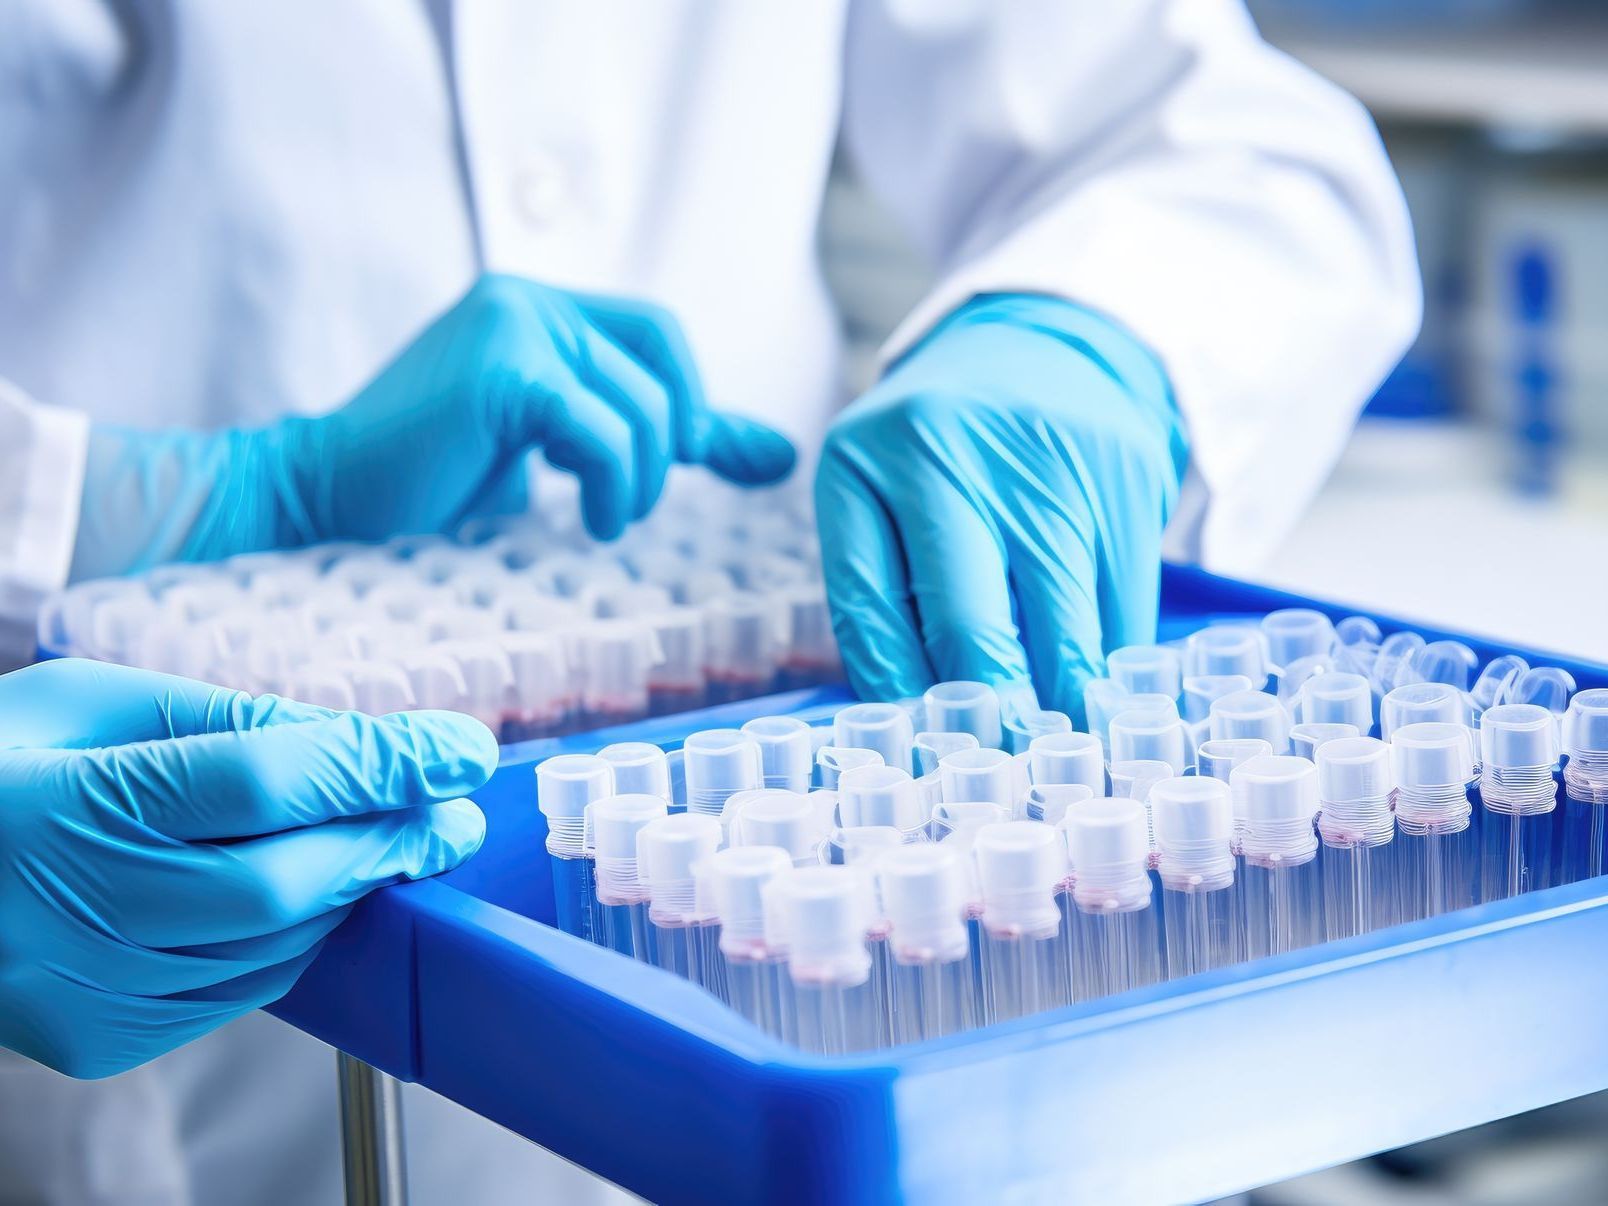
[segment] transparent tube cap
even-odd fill
[[[1390,742],[1393,772],[1398,788],[1409,788],[1453,785],[1461,787],[1468,783],[1474,772],[1470,733],[1461,723],[1422,722],[1403,726],[1397,730]]]
[[[1274,696],[1264,692],[1250,691],[1223,696],[1212,702],[1209,715],[1209,736],[1212,741],[1258,739],[1267,741],[1277,756],[1289,750],[1290,715],[1281,702]]]
[[[671,607],[643,615],[641,621],[651,627],[663,658],[649,670],[649,684],[652,689],[685,692],[701,691],[705,687],[707,658],[703,615],[698,610],[684,607]]]
[[[798,792],[808,791],[812,779],[815,755],[812,735],[808,725],[795,717],[781,716],[766,716],[747,721],[740,731],[756,743],[760,752],[764,786]]]
[[[1118,648],[1107,655],[1107,676],[1128,691],[1137,694],[1159,694],[1176,699],[1181,694],[1183,683],[1183,665],[1181,655],[1174,649],[1159,645],[1139,645]]]
[[[639,881],[650,898],[650,919],[661,925],[687,924],[701,919],[697,909],[694,867],[717,852],[721,843],[722,829],[718,818],[691,813],[682,813],[651,820],[637,833],[637,868]]]
[[[731,845],[780,847],[787,851],[791,860],[800,865],[815,861],[825,833],[816,805],[807,795],[783,789],[762,788],[734,794],[728,802],[727,810],[731,817]]]
[[[1064,832],[1074,878],[1072,896],[1079,908],[1088,912],[1120,912],[1145,907],[1150,901],[1150,884],[1147,872],[1150,849],[1148,821],[1144,807],[1132,799],[1108,797],[1090,800],[1069,809],[1059,826]]]
[[[640,885],[637,863],[637,835],[648,823],[667,815],[666,802],[660,797],[638,794],[624,794],[602,798],[587,805],[585,812],[589,843],[596,861],[596,895],[599,902],[608,905],[623,905],[648,900],[647,892]]]
[[[1373,726],[1372,692],[1368,680],[1360,674],[1335,671],[1313,676],[1302,683],[1297,708],[1298,719],[1305,724],[1351,724],[1361,733],[1366,734]]]
[[[551,854],[577,858],[584,852],[586,807],[595,801],[616,794],[612,766],[597,755],[572,754],[551,757],[538,764],[535,770],[538,808],[548,822],[547,848]]]
[[[652,796],[667,801],[671,798],[669,762],[664,750],[648,742],[621,742],[607,745],[597,755],[612,766],[616,790],[621,794],[636,794]]]
[[[1104,745],[1108,739],[1108,729],[1111,718],[1124,708],[1132,693],[1113,680],[1104,678],[1090,679],[1083,687],[1083,700],[1088,730]]]
[[[946,803],[989,802],[1013,811],[1016,801],[1016,781],[1014,761],[1010,755],[998,749],[979,748],[959,751],[942,759],[939,766],[942,797]]]
[[[866,874],[851,867],[816,867],[799,869],[771,881],[764,890],[767,940],[775,933],[787,950],[790,975],[795,984],[851,986],[864,983],[870,976],[871,963],[865,936],[873,918],[872,891]]]
[[[1203,676],[1242,675],[1258,687],[1266,682],[1269,673],[1268,658],[1264,639],[1257,629],[1234,625],[1213,625],[1197,632],[1189,638],[1186,650],[1186,665],[1190,674]]]
[[[694,867],[697,913],[720,920],[720,948],[729,958],[744,959],[763,958],[770,954],[764,935],[764,893],[769,884],[792,872],[793,864],[786,851],[775,847],[750,845],[718,851]]]
[[[652,628],[636,622],[611,620],[597,622],[580,631],[577,649],[582,705],[587,711],[609,714],[633,713],[646,709],[650,671],[662,659]]]
[[[1173,775],[1181,775],[1191,763],[1188,734],[1175,709],[1164,711],[1156,709],[1129,709],[1116,714],[1110,722],[1109,734],[1111,759],[1113,763],[1142,760],[1161,762],[1169,766]]]
[[[1427,643],[1421,635],[1408,631],[1392,633],[1381,642],[1369,672],[1370,684],[1375,694],[1382,696],[1387,694],[1396,687],[1410,680],[1412,656]]]
[[[1261,622],[1260,627],[1272,664],[1287,668],[1300,659],[1329,656],[1335,642],[1335,632],[1332,622],[1320,612],[1310,609],[1294,608],[1274,611],[1266,615]]]
[[[705,603],[708,670],[711,679],[728,682],[766,682],[774,676],[789,642],[790,615],[773,598],[745,591],[732,591]]]
[[[834,744],[840,747],[867,749],[877,752],[885,765],[909,771],[912,765],[914,730],[909,713],[897,704],[883,703],[860,703],[841,709],[833,719]]]
[[[884,765],[881,755],[873,750],[828,745],[820,748],[816,754],[816,762],[819,769],[822,788],[836,793],[842,775],[857,767],[872,765]]]
[[[1027,819],[1042,822],[1052,826],[1058,824],[1068,809],[1074,805],[1096,797],[1094,791],[1086,784],[1044,784],[1032,787],[1027,794]]]
[[[1316,766],[1311,761],[1298,757],[1273,755],[1250,759],[1231,771],[1230,786],[1242,849],[1247,860],[1266,865],[1304,861],[1318,849],[1314,820],[1320,808]]]
[[[1562,742],[1569,759],[1563,775],[1570,796],[1578,800],[1602,804],[1608,802],[1608,690],[1592,689],[1579,692],[1572,698],[1562,721]]]
[[[942,758],[962,750],[981,748],[976,736],[968,732],[923,731],[916,734],[914,740],[914,754],[917,771],[923,776],[936,774]]]
[[[1067,873],[1065,847],[1055,828],[1031,821],[1011,821],[979,828],[972,842],[981,895],[983,924],[990,932],[1000,936],[1043,938],[1053,936],[1059,928],[1060,914],[1053,894]]]
[[[1543,706],[1526,704],[1507,704],[1487,709],[1482,715],[1479,728],[1482,764],[1486,770],[1522,769],[1552,769],[1560,761],[1561,749],[1557,717]]]
[[[370,716],[382,716],[412,709],[417,706],[410,681],[403,669],[391,663],[375,661],[354,660],[330,665],[329,669],[343,674],[351,685],[355,707]]]
[[[1029,770],[1032,783],[1036,785],[1065,784],[1081,784],[1087,786],[1093,795],[1103,795],[1105,791],[1104,751],[1097,737],[1087,733],[1061,733],[1042,736],[1034,740],[1029,749]]]
[[[1169,778],[1153,785],[1149,794],[1152,821],[1159,858],[1157,867],[1164,886],[1174,890],[1190,891],[1225,887],[1232,883],[1234,871],[1233,844],[1233,809],[1229,784],[1217,779],[1193,776]]]
[[[1110,766],[1111,798],[1131,798],[1143,803],[1148,800],[1149,793],[1154,784],[1160,781],[1177,776],[1179,772],[1168,763],[1157,760],[1128,760],[1112,762]]]
[[[896,767],[871,765],[853,769],[841,775],[838,784],[840,818],[844,826],[888,826],[909,834],[919,830],[928,819],[922,804],[918,787],[910,774]]]
[[[1352,736],[1327,742],[1318,748],[1316,760],[1321,811],[1318,824],[1323,841],[1332,846],[1381,845],[1392,840],[1394,827],[1393,804],[1394,779],[1388,744],[1370,737]]]
[[[965,921],[969,881],[960,856],[946,845],[925,843],[901,847],[887,853],[877,866],[883,907],[891,928],[890,943],[895,958],[903,963],[948,963],[967,957],[968,937]]]
[[[698,731],[688,736],[683,746],[683,769],[688,812],[717,816],[721,815],[728,799],[733,793],[762,787],[763,781],[761,754],[757,743],[738,729],[725,728]]]
[[[1468,707],[1463,694],[1454,688],[1440,683],[1418,682],[1396,687],[1383,697],[1380,712],[1381,737],[1388,741],[1392,739],[1396,730],[1407,725],[1421,723],[1448,723],[1467,724]]]
[[[1255,687],[1250,678],[1244,675],[1191,675],[1183,680],[1183,705],[1184,717],[1188,722],[1197,723],[1207,720],[1211,703],[1222,696],[1250,691]]]
[[[555,719],[563,714],[569,707],[571,675],[564,643],[556,634],[508,631],[497,634],[496,644],[505,656],[512,676],[512,692],[516,710],[523,716]]]
[[[1316,751],[1327,742],[1360,736],[1361,732],[1356,725],[1341,723],[1303,723],[1292,726],[1290,733],[1292,752],[1297,756],[1315,760]]]
[[[1006,748],[1013,754],[1022,753],[1029,749],[1033,741],[1043,736],[1072,732],[1072,719],[1062,712],[1034,707],[1007,707],[1003,714],[1004,740]]]
[[[1410,676],[1419,681],[1441,683],[1463,692],[1470,689],[1479,665],[1479,658],[1472,648],[1462,642],[1447,640],[1431,642],[1416,650],[1408,660]]]
[[[939,683],[928,689],[922,697],[924,725],[931,732],[964,733],[971,735],[980,746],[999,747],[1002,742],[1000,702],[995,690],[986,683],[969,681],[950,681]]]

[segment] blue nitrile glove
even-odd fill
[[[1102,670],[1104,650],[1155,638],[1161,533],[1179,490],[1188,452],[1182,426],[1163,368],[1133,336],[1106,318],[1066,302],[1041,296],[1000,295],[978,298],[950,315],[872,389],[843,412],[828,435],[815,486],[826,582],[846,669],[855,688],[867,698],[896,699],[917,694],[933,681],[959,678],[1015,685],[1030,677],[1042,705],[1081,717],[1081,685]]]
[[[453,713],[418,712],[372,719],[93,662],[59,660],[0,677],[0,1045],[75,1077],[101,1077],[138,1065],[284,995],[355,900],[375,887],[450,870],[479,848],[485,819],[462,795],[483,785],[497,764],[496,742],[478,721]]]
[[[486,276],[347,405],[323,418],[291,418],[258,430],[144,432],[102,425],[92,430],[73,578],[124,572],[171,560],[212,560],[236,553],[335,539],[377,539],[393,533],[448,530],[470,515],[523,506],[522,458],[533,448],[580,479],[584,520],[595,537],[611,539],[655,504],[671,462],[698,463],[739,484],[766,484],[787,475],[795,459],[787,439],[753,420],[709,409],[683,332],[671,314],[648,303],[569,293],[510,276]]]

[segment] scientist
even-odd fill
[[[851,679],[867,694],[904,696],[935,676],[1033,681],[1046,705],[1067,707],[1105,649],[1150,633],[1164,527],[1177,551],[1228,568],[1249,564],[1276,541],[1331,465],[1359,406],[1414,334],[1419,293],[1405,211],[1373,128],[1359,106],[1265,44],[1231,0],[861,0],[813,3],[267,3],[132,5],[82,0],[0,0],[0,566],[12,662],[26,658],[37,600],[72,577],[301,542],[433,527],[521,502],[520,456],[532,448],[581,477],[585,522],[607,537],[650,508],[674,460],[758,484],[788,471],[792,440],[815,466],[826,576]],[[224,1021],[289,980],[303,938],[368,883],[445,867],[474,845],[473,815],[453,799],[484,772],[477,739],[440,722],[273,721],[245,701],[109,675],[57,682],[58,669],[6,681],[9,715],[24,714],[0,791],[43,817],[0,829],[6,883],[35,882],[58,853],[82,882],[116,894],[131,943],[173,955],[151,964],[72,937],[72,899],[0,892],[50,948],[0,944],[0,986],[29,976],[17,959],[46,960],[85,989],[23,1046],[74,1072],[110,1071]],[[78,1083],[14,1055],[0,1065],[0,1184],[27,1201],[323,1202],[337,1198],[338,1161],[327,1051],[258,1013],[122,1076]],[[886,344],[881,383],[842,410],[839,324],[816,257],[822,194],[836,145],[935,267],[936,283]],[[424,1093],[412,1094],[411,1171],[418,1200],[484,1202],[582,1192],[525,1146]],[[327,881],[281,900],[277,857],[222,866],[205,851],[302,840],[254,836],[353,813],[314,832]],[[263,792],[226,807],[213,785],[262,764],[269,742],[296,746]],[[254,991],[215,993],[186,949],[238,960]],[[128,853],[178,843],[197,850],[175,892],[163,867]],[[366,741],[406,746],[397,781],[367,781]],[[59,690],[73,707],[33,716],[30,696]],[[147,1024],[178,997],[182,1025]],[[82,840],[53,840],[59,814]]]

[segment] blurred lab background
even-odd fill
[[[1318,500],[1259,576],[1275,585],[1533,646],[1608,661],[1608,221],[1608,4],[1601,0],[1251,0],[1252,13],[1268,39],[1361,99],[1377,121],[1412,211],[1426,293],[1423,334],[1370,403],[1339,466]],[[1483,1206],[1608,1201],[1608,1099],[1607,1093],[1252,1193],[1257,1204],[1435,1203]],[[875,348],[921,292],[929,271],[840,163],[822,236],[828,275],[843,307],[859,382],[871,378]],[[1381,1003],[1381,1025],[1411,1002]]]

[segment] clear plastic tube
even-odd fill
[[[1555,771],[1560,754],[1558,723],[1552,712],[1538,705],[1508,704],[1486,709],[1479,724],[1482,759],[1480,786],[1484,815],[1481,820],[1482,900],[1498,900],[1550,886],[1553,881],[1554,810],[1556,803]]]
[[[1189,777],[1164,780],[1152,786],[1150,796],[1162,891],[1161,912],[1164,925],[1164,950],[1167,976],[1179,978],[1239,962],[1246,957],[1243,907],[1238,889],[1232,845],[1233,815],[1229,785],[1214,778]]]
[[[815,755],[822,789],[836,793],[842,775],[855,768],[873,765],[883,765],[881,755],[872,750],[827,745],[820,747]]]
[[[1212,741],[1258,739],[1267,741],[1277,756],[1288,752],[1291,721],[1288,711],[1274,695],[1252,691],[1223,696],[1211,703],[1209,715],[1209,736]]]
[[[1360,934],[1397,923],[1403,916],[1400,861],[1394,844],[1393,783],[1388,745],[1371,737],[1352,736],[1327,742],[1317,752],[1320,811],[1318,825],[1322,846],[1320,857],[1325,897],[1324,913],[1327,938],[1334,939]]]
[[[1193,675],[1183,678],[1183,719],[1192,724],[1208,721],[1210,706],[1214,700],[1224,696],[1253,690],[1252,680],[1244,675]]]
[[[943,800],[948,803],[985,802],[997,804],[1013,812],[1016,805],[1016,779],[1014,762],[1009,754],[995,749],[979,748],[974,750],[963,750],[947,756],[940,761],[939,770]]]
[[[970,734],[980,747],[1000,748],[1002,741],[1002,730],[999,698],[993,688],[986,683],[967,681],[950,681],[936,684],[925,692],[922,698],[924,728],[933,732]]]
[[[942,757],[964,750],[981,748],[977,738],[968,732],[923,731],[915,734],[914,743],[914,755],[917,773],[921,776],[936,776]]]
[[[1158,694],[1177,699],[1182,691],[1183,681],[1182,659],[1176,650],[1159,644],[1120,647],[1107,655],[1107,675],[1129,692],[1137,694]]]
[[[759,747],[764,787],[807,793],[811,782],[815,755],[812,736],[808,725],[795,717],[770,716],[756,718],[745,723],[740,730]]]
[[[872,765],[853,769],[840,775],[838,786],[840,822],[846,827],[889,827],[899,830],[909,841],[923,836],[929,814],[922,804],[919,789],[909,773],[893,766]]]
[[[1072,722],[1069,716],[1058,711],[1029,707],[1005,707],[1003,724],[1005,732],[1004,745],[1011,754],[1019,754],[1028,750],[1034,740],[1046,735],[1072,732]]]
[[[1089,1000],[1157,982],[1161,977],[1161,944],[1148,867],[1150,841],[1146,813],[1137,800],[1106,798],[1087,802],[1070,809],[1062,821],[1072,866],[1071,968],[1073,1000]]]
[[[1568,758],[1563,774],[1565,798],[1562,808],[1564,829],[1559,882],[1574,882],[1608,873],[1608,843],[1604,815],[1608,800],[1608,690],[1596,689],[1578,692],[1571,700],[1562,723],[1562,743]]]
[[[1275,666],[1287,668],[1299,660],[1314,657],[1327,657],[1332,651],[1335,641],[1335,629],[1326,615],[1311,609],[1291,608],[1270,612],[1261,620],[1260,627],[1270,659]]]
[[[1103,748],[1098,739],[1088,733],[1060,733],[1040,736],[1029,746],[1028,757],[1030,780],[1034,785],[1062,785],[1079,784],[1087,787],[1094,796],[1105,794],[1106,782]]]
[[[683,746],[683,768],[688,812],[718,817],[722,815],[727,801],[736,792],[759,788],[763,781],[761,750],[757,743],[739,729],[700,730],[688,736]]]
[[[1297,949],[1322,941],[1324,933],[1322,881],[1317,856],[1318,841],[1314,825],[1319,802],[1316,767],[1306,759],[1278,755],[1253,758],[1234,769],[1230,778],[1242,859],[1239,870],[1244,896],[1248,958],[1258,958]]]
[[[653,796],[668,802],[671,798],[670,775],[668,759],[664,751],[656,745],[644,742],[622,742],[609,745],[600,750],[598,756],[611,764],[613,771],[615,788],[621,795],[632,794]]]
[[[820,847],[830,826],[824,826],[816,803],[805,794],[774,788],[763,788],[734,794],[728,801],[727,808],[730,824],[730,842],[732,846],[774,847],[784,849],[794,864],[802,866],[819,862]]]
[[[1185,659],[1187,672],[1193,676],[1242,675],[1251,680],[1252,689],[1258,691],[1267,683],[1269,668],[1265,639],[1257,629],[1237,625],[1212,625],[1191,635],[1187,644]]]
[[[975,996],[968,964],[969,942],[966,921],[966,875],[959,856],[947,846],[930,844],[889,851],[877,865],[882,899],[890,930],[888,942],[892,957],[890,984],[892,1036],[894,1042],[917,1041],[963,1031],[977,1024],[980,1003]]]
[[[868,1049],[877,1044],[881,1021],[872,980],[872,960],[865,941],[872,914],[870,886],[862,871],[844,867],[803,868],[771,882],[764,891],[766,936],[773,947],[785,946],[798,1044],[807,1051],[824,1055],[840,1055]]]
[[[591,940],[628,956],[647,951],[649,943],[648,892],[641,884],[637,867],[637,835],[647,824],[666,815],[666,801],[660,796],[640,794],[619,794],[595,801],[586,808],[586,824],[594,857],[596,884],[596,926]]]
[[[1193,763],[1193,753],[1187,730],[1173,707],[1167,710],[1125,710],[1112,717],[1109,728],[1110,761],[1114,764],[1140,760],[1165,763],[1173,775],[1182,775]]]
[[[722,834],[718,818],[694,813],[673,814],[647,823],[637,835],[637,866],[639,881],[649,894],[650,956],[660,966],[723,995],[718,923],[699,908],[694,867],[718,850]]]
[[[594,755],[557,755],[536,765],[537,806],[549,825],[546,846],[551,862],[555,894],[556,922],[561,931],[596,942],[595,909],[596,892],[595,867],[586,843],[585,818],[587,806],[615,793],[611,764]]]
[[[1346,723],[1299,723],[1291,726],[1290,735],[1292,754],[1315,761],[1316,751],[1325,743],[1336,740],[1361,736],[1361,731],[1354,725]]]
[[[1443,683],[1415,682],[1393,688],[1380,702],[1380,736],[1387,741],[1392,739],[1396,730],[1408,724],[1421,723],[1456,723],[1466,725],[1469,719],[1469,709],[1462,693]]]
[[[1069,999],[1071,978],[1062,915],[1054,894],[1066,873],[1065,849],[1058,834],[1048,826],[1022,821],[986,826],[976,831],[973,844],[981,895],[981,930],[980,964],[984,1020],[990,1023],[1025,1016],[1062,1005]]]
[[[1254,757],[1270,755],[1274,752],[1270,742],[1258,738],[1210,740],[1201,743],[1195,752],[1200,776],[1210,777],[1228,783],[1234,767]]]
[[[910,772],[913,764],[914,729],[909,714],[900,705],[883,703],[861,703],[841,709],[833,719],[833,744],[839,747],[875,750],[886,766]]]
[[[791,1013],[792,994],[785,990],[785,952],[771,948],[765,935],[764,893],[770,883],[790,872],[794,864],[787,851],[769,846],[745,846],[720,851],[694,867],[700,914],[720,919],[718,944],[723,964],[723,981],[728,1003],[742,1016],[769,1033],[794,1042],[796,1023]]]
[[[1401,727],[1390,743],[1392,772],[1396,787],[1395,813],[1401,874],[1403,920],[1430,917],[1478,903],[1480,896],[1479,834],[1472,825],[1467,786],[1474,769],[1468,730],[1461,724],[1425,722]]]

